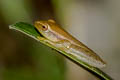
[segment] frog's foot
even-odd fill
[[[54,45],[54,43],[50,41],[43,37],[38,36],[37,39],[41,41],[43,41],[52,45]]]
[[[47,40],[43,37],[37,36],[37,39],[42,41]]]

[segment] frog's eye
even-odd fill
[[[43,25],[42,26],[42,30],[46,31],[48,28],[47,26]]]

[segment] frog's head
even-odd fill
[[[49,31],[51,26],[55,24],[55,21],[53,20],[50,20],[46,21],[35,21],[35,25],[34,23],[36,29],[41,33],[48,32]]]
[[[35,24],[35,28],[43,35],[48,32],[50,32],[50,27],[55,24],[55,21],[53,20],[50,20],[46,21],[35,21],[34,26]]]
[[[54,20],[50,20],[46,21],[36,21],[34,24],[35,27],[40,34],[42,34],[42,36],[46,37],[44,38],[55,39],[53,38],[57,39],[56,38],[53,34],[53,31],[55,31],[57,27],[55,26],[57,25]]]

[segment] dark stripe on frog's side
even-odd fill
[[[38,30],[35,26],[34,28],[38,34],[42,37],[44,37]]]

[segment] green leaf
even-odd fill
[[[72,61],[82,67],[89,72],[95,76],[102,80],[112,80],[112,78],[105,73],[99,69],[91,66],[86,63],[83,62],[79,60],[75,57],[63,51],[62,51],[50,44],[45,42],[46,41],[40,40],[37,39],[38,36],[42,38],[42,36],[35,30],[34,26],[27,23],[21,22],[19,22],[15,24],[9,26],[10,29],[14,29],[23,33],[29,36],[42,43],[45,45],[50,47],[54,49],[60,53],[61,54],[65,56]]]

